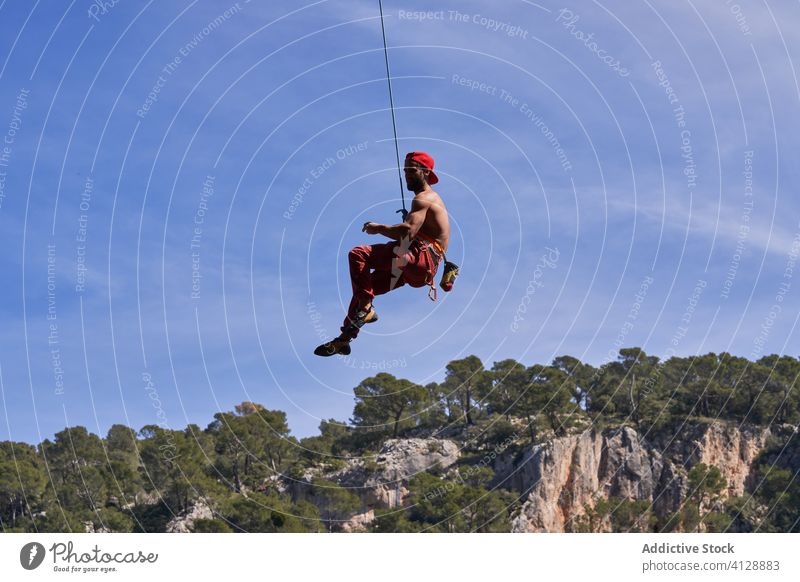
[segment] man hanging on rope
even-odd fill
[[[412,287],[430,286],[429,295],[435,301],[436,291],[433,281],[440,262],[447,249],[450,235],[448,214],[442,199],[430,186],[438,182],[438,177],[433,173],[434,160],[425,152],[410,152],[405,159],[404,170],[407,189],[415,193],[410,210],[403,222],[392,226],[370,222],[364,223],[362,231],[371,235],[380,234],[395,242],[357,246],[350,250],[348,259],[353,293],[348,312],[338,337],[316,348],[314,354],[327,357],[337,354],[348,355],[351,351],[350,343],[358,334],[363,324],[376,322],[378,317],[373,304],[373,298],[406,284]]]

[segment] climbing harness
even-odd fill
[[[400,161],[398,139],[397,135],[395,114],[390,70],[389,65],[388,53],[382,5],[382,0],[379,0],[379,5],[385,62],[391,113],[394,137],[399,183],[401,193],[402,209],[395,211],[401,215],[404,222],[408,214],[405,203],[405,198]]]

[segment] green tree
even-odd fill
[[[215,518],[213,519],[195,519],[192,526],[192,532],[197,533],[229,533],[234,531],[225,521]]]
[[[477,356],[471,355],[466,358],[449,362],[446,367],[446,374],[443,389],[454,396],[458,403],[466,428],[474,424],[474,414],[476,399],[488,392],[492,379],[491,374],[485,370],[481,361]]]
[[[524,394],[530,382],[528,369],[523,365],[512,359],[495,362],[489,374],[489,380],[484,387],[489,391],[481,397],[487,404],[487,412],[504,415],[508,421],[515,406]]]
[[[450,408],[452,405],[452,401],[448,401],[447,396],[443,391],[441,386],[437,382],[432,382],[425,385],[426,395],[424,401],[424,405],[419,414],[419,420],[420,426],[436,429],[445,425],[454,418],[454,411]]]
[[[356,514],[361,506],[360,498],[353,492],[331,481],[320,479],[315,479],[312,484],[312,494],[318,502],[321,517],[329,532],[339,528],[341,523]]]
[[[352,433],[352,428],[340,421],[330,419],[321,421],[319,427],[320,434],[316,436],[306,437],[299,441],[299,458],[306,465],[314,465],[318,463],[325,463],[329,465],[341,465],[339,456],[346,454],[347,441]]]
[[[753,363],[743,358],[737,358],[738,365],[735,370],[737,377],[731,380],[732,389],[732,396],[730,406],[731,415],[742,422],[747,422],[759,424],[768,424],[776,415],[781,408],[783,397],[783,388],[777,375],[773,375],[771,369],[758,363]]]
[[[516,496],[507,492],[489,491],[481,486],[473,487],[468,484],[438,478],[428,473],[423,472],[414,476],[409,484],[412,505],[408,512],[410,520],[419,524],[420,530],[434,532],[484,532],[509,531],[508,509]]]
[[[547,366],[535,365],[527,369],[530,380],[516,407],[517,413],[526,419],[531,442],[537,442],[537,429],[540,419],[546,421],[550,429],[554,431],[557,436],[565,433],[566,425],[566,418],[561,419],[563,414],[572,412],[569,407],[572,391],[572,383],[568,376],[559,369]]]
[[[422,472],[415,475],[410,481],[409,485],[411,505],[409,512],[409,516],[412,521],[417,522],[424,531],[453,533],[465,530],[464,518],[461,512],[462,487],[459,483],[438,478],[426,472]]]
[[[409,510],[402,508],[390,508],[388,509],[376,509],[374,513],[376,518],[369,524],[369,531],[377,533],[407,533],[420,532],[424,526],[419,522],[412,521],[408,517]]]
[[[551,365],[565,374],[572,380],[570,384],[573,388],[573,392],[572,399],[580,408],[585,410],[588,405],[588,400],[590,388],[592,381],[597,372],[595,368],[588,364],[584,364],[572,356],[564,355],[554,359]]]
[[[365,379],[354,389],[356,402],[353,419],[353,424],[365,427],[381,427],[391,423],[393,427],[392,436],[397,437],[401,423],[408,424],[413,423],[412,416],[423,406],[428,393],[425,388],[404,379],[398,379],[387,373],[379,373],[377,376]]]
[[[236,531],[267,533],[293,533],[310,531],[310,524],[318,522],[319,516],[309,512],[307,505],[302,506],[294,505],[284,495],[252,493],[246,496],[234,495],[223,507],[222,513]]]
[[[651,423],[658,414],[662,400],[662,371],[657,357],[648,355],[640,348],[625,348],[620,350],[617,361],[607,363],[601,368],[602,374],[596,375],[589,389],[591,407],[594,412],[616,417],[622,419],[630,419],[638,428],[645,419]]]
[[[59,506],[56,503],[48,504],[46,511],[36,518],[36,531],[39,533],[86,533],[86,527],[79,516],[63,507]]]
[[[465,531],[482,533],[497,532],[510,532],[510,524],[507,510],[509,502],[513,495],[508,496],[498,492],[488,490],[482,487],[462,487],[459,499],[464,517]]]
[[[73,514],[79,519],[87,519],[108,501],[108,487],[102,467],[106,459],[105,453],[101,439],[81,426],[76,426],[56,433],[54,441],[45,440],[41,445],[41,452],[49,468],[53,493],[56,497],[51,500]]]
[[[211,477],[208,461],[213,456],[213,442],[204,435],[196,425],[189,425],[184,431],[172,431],[153,425],[148,425],[142,429],[141,434],[145,437],[141,443],[140,450],[142,462],[140,471],[145,491],[157,495],[175,514],[188,511],[198,497],[211,497],[226,490],[216,479]]]
[[[285,412],[269,410],[249,402],[237,406],[237,413],[218,413],[214,415],[215,421],[205,430],[213,439],[217,460],[216,467],[227,480],[232,490],[236,492],[242,492],[244,487],[253,489],[261,486],[267,478],[278,476],[285,468],[286,463],[295,449],[295,442],[290,439]]]
[[[654,517],[651,511],[651,505],[649,500],[638,500],[614,498],[610,498],[608,503],[610,511],[611,524],[613,532],[627,532],[642,533],[649,532],[654,521]]]
[[[47,482],[47,477],[42,463],[34,447],[24,443],[2,442],[0,446],[0,524],[4,531],[33,528],[32,508],[37,508],[42,502]]]
[[[580,533],[599,533],[607,530],[606,526],[609,520],[609,516],[612,506],[611,500],[599,497],[595,499],[593,504],[588,503],[584,504],[583,513],[571,521],[566,523],[567,531],[572,531]]]
[[[123,425],[115,424],[110,428],[104,441],[107,458],[104,473],[111,501],[118,505],[124,505],[135,501],[137,492],[142,490],[141,476],[138,470],[140,465],[138,447],[135,430]]]
[[[136,432],[132,429],[123,425],[117,424],[113,424],[109,430],[104,442],[109,460],[116,461],[126,464],[133,468],[137,467],[139,462],[137,449]]]
[[[88,521],[95,532],[104,531],[122,533],[133,532],[135,526],[134,521],[128,512],[120,511],[113,507],[105,507],[100,509],[91,515]]]
[[[690,498],[700,505],[709,504],[718,500],[722,492],[727,486],[725,479],[717,466],[709,466],[703,463],[696,463],[688,473],[688,482],[690,493]]]
[[[800,374],[800,361],[790,356],[779,356],[774,354],[758,360],[758,364],[770,369],[776,383],[776,404],[774,413],[776,422],[780,424],[789,423],[796,425],[800,424],[800,391],[796,384]]]
[[[672,360],[665,373],[669,383],[673,387],[674,397],[671,412],[674,417],[683,419],[689,416],[697,416],[714,418],[725,417],[723,413],[732,393],[731,387],[722,381],[721,371],[725,361],[725,354],[718,356],[712,353],[691,358],[676,358]]]
[[[800,532],[800,478],[797,471],[774,464],[763,464],[758,467],[755,481],[756,485],[755,496],[766,509],[763,519],[754,525],[760,532],[775,532],[796,533]],[[773,460],[768,455],[764,455],[764,460]],[[789,454],[798,454],[790,450]]]
[[[702,528],[706,530],[722,527],[724,517],[713,510],[713,506],[719,501],[722,493],[727,486],[726,481],[717,467],[713,465],[709,466],[703,463],[696,463],[688,473],[689,497],[684,503],[681,513],[684,531],[691,532]]]

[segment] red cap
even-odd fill
[[[427,180],[428,184],[436,184],[439,180],[435,173],[433,172],[434,164],[433,158],[428,154],[424,152],[409,152],[406,156],[406,160],[410,159],[418,162],[430,170]]]

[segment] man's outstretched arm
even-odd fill
[[[368,234],[380,234],[394,240],[400,240],[406,237],[414,237],[423,225],[430,203],[420,201],[415,199],[412,203],[411,210],[408,214],[404,222],[394,225],[387,225],[370,222],[365,223],[362,230]]]

